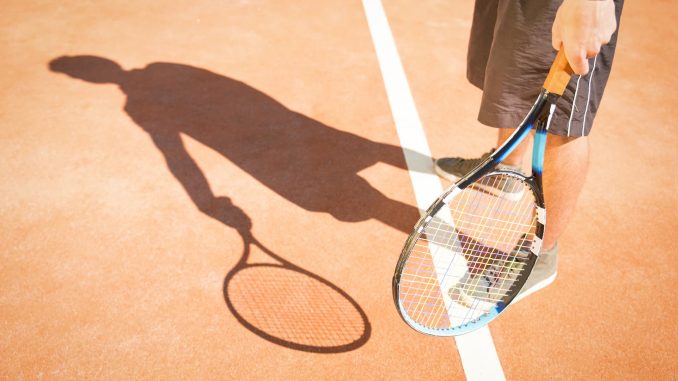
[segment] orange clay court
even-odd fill
[[[468,356],[469,341],[424,336],[403,324],[394,307],[390,281],[400,250],[419,213],[363,3],[356,1],[186,1],[143,2],[7,1],[0,13],[0,158],[0,378],[10,380],[312,380],[452,380],[475,379],[539,380],[673,380],[678,378],[678,321],[677,208],[678,128],[676,120],[678,78],[675,73],[678,5],[670,1],[626,2],[614,66],[591,138],[591,169],[573,219],[562,238],[557,282],[514,305],[490,325],[485,340]],[[476,122],[481,93],[465,79],[467,45],[473,5],[470,1],[423,1],[383,0],[383,7],[433,156],[475,156],[494,143],[495,131]]]

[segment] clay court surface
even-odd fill
[[[458,380],[466,375],[454,340],[421,336],[401,322],[392,302],[391,271],[418,211],[363,6],[359,1],[171,1],[159,2],[5,1],[0,16],[0,217],[0,377],[11,380],[56,379],[201,379],[323,379]],[[675,341],[678,336],[677,195],[676,52],[678,6],[669,1],[629,1],[625,6],[614,69],[592,133],[590,173],[572,223],[560,241],[559,277],[551,286],[514,305],[489,327],[504,374],[508,380],[553,379],[677,379],[678,369]],[[494,131],[475,122],[481,93],[465,80],[465,57],[472,12],[472,2],[384,0],[384,6],[433,156],[478,154],[494,143]]]

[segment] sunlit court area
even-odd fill
[[[460,336],[438,337],[413,330],[406,318],[439,311],[438,325],[450,324],[447,288],[434,282],[432,294],[442,302],[428,307],[410,301],[399,313],[393,279],[398,259],[421,214],[453,182],[435,175],[433,158],[479,156],[497,143],[497,131],[477,121],[484,92],[467,80],[467,55],[474,16],[474,1],[341,0],[107,1],[4,0],[0,14],[0,277],[0,380],[677,380],[678,296],[678,181],[678,149],[677,3],[669,1],[626,1],[623,7],[612,68],[601,103],[583,111],[596,117],[588,139],[588,172],[566,227],[558,237],[557,277],[553,283],[515,301],[486,326]],[[485,207],[467,226],[486,224],[496,196],[476,186]],[[484,273],[489,261],[477,258],[462,267],[454,281]],[[428,255],[437,229],[409,268],[442,266]],[[514,230],[506,247],[484,243],[493,256],[510,252],[521,234]],[[601,73],[595,71],[572,82],[596,96],[585,83]],[[479,238],[468,235],[457,246],[477,250]],[[522,167],[529,175],[532,152],[529,148]],[[541,238],[524,250],[540,251]],[[418,278],[402,286],[417,290]]]

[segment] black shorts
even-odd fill
[[[539,93],[555,55],[551,42],[551,28],[561,1],[505,0],[476,0],[467,59],[467,77],[472,84],[484,90],[478,119],[482,124],[500,128],[516,128],[525,116]],[[584,76],[574,75],[557,106],[548,132],[563,136],[585,136],[589,134],[610,73],[617,40],[617,29],[608,44],[603,46],[599,54],[589,62],[589,73]],[[617,23],[618,27],[624,0],[615,0]]]

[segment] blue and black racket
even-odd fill
[[[484,326],[498,316],[515,298],[528,277],[540,253],[546,218],[542,185],[542,170],[547,132],[556,101],[563,93],[573,73],[561,49],[555,58],[541,92],[528,114],[512,136],[480,165],[444,192],[431,206],[415,226],[405,245],[398,262],[393,280],[393,294],[398,311],[405,322],[419,332],[437,336],[453,336],[463,334]],[[530,177],[510,170],[497,170],[497,165],[534,129],[536,130],[533,149],[532,173]]]

